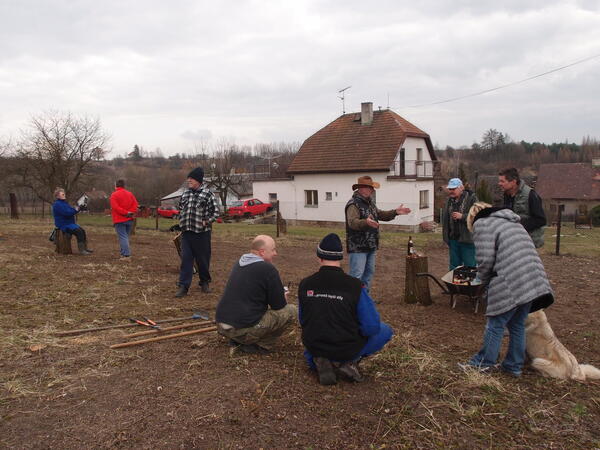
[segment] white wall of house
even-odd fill
[[[254,181],[253,186],[254,196],[264,201],[272,200],[272,194],[276,193],[280,204],[280,211],[284,219],[316,221],[325,221],[344,222],[345,218],[344,212],[346,203],[352,195],[352,185],[357,182],[358,177],[366,174],[361,172],[338,174],[317,174],[295,175],[294,180],[267,181]],[[388,173],[369,173],[373,179],[381,184],[381,188],[376,191],[376,201],[378,208],[384,210],[393,209],[401,204],[412,209],[411,215],[403,216],[397,216],[390,224],[410,226],[417,226],[420,222],[433,220],[433,204],[434,184],[432,180],[387,180]],[[317,204],[309,204],[314,202],[314,193],[307,194],[307,191],[317,191]],[[428,206],[422,208],[420,200],[421,195]]]

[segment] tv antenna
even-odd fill
[[[343,114],[345,114],[345,92],[346,90],[351,88],[353,86],[348,86],[344,88],[339,90],[338,93],[339,93],[342,95],[338,97],[342,100],[343,110]]]

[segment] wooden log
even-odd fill
[[[432,304],[431,296],[428,281],[426,277],[417,277],[416,273],[423,273],[428,272],[428,259],[424,256],[410,255],[406,257],[405,294],[404,302],[410,304],[419,302],[424,305],[428,305]]]
[[[216,331],[217,327],[212,325],[212,327],[202,328],[203,329],[189,331],[178,333],[152,338],[144,339],[136,341],[131,342],[127,342],[116,344],[110,346],[111,349],[121,348],[139,345],[151,342],[155,342],[180,337],[212,331]]]
[[[161,333],[166,331],[170,331],[178,329],[191,328],[189,327],[204,326],[213,324],[216,322],[213,321],[209,322],[201,322],[197,323],[185,324],[174,326],[157,329],[129,334],[124,337],[130,338]]]
[[[59,228],[56,232],[55,241],[55,252],[59,254],[67,255],[72,254],[72,239],[73,235],[69,233],[63,232]]]

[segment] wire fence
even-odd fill
[[[545,246],[546,252],[558,255],[562,254],[566,254],[588,256],[600,256],[600,226],[595,226],[590,218],[580,218],[562,214],[563,207],[559,207],[556,212],[548,217],[548,226],[545,232]]]

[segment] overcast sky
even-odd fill
[[[498,91],[457,101],[411,108],[508,84],[600,53],[600,0],[579,1],[553,0],[468,1],[422,0],[418,2],[388,1],[219,1],[31,0],[0,0],[0,139],[15,136],[32,115],[51,109],[98,117],[112,138],[112,156],[123,154],[137,144],[150,151],[159,146],[165,155],[191,151],[197,143],[225,138],[238,144],[281,141],[302,141],[343,113],[338,91],[346,86],[346,112],[360,111],[360,102],[372,101],[375,108],[388,106],[431,135],[432,141],[441,147],[467,145],[480,140],[485,129],[496,128],[515,140],[579,142],[586,134],[600,139],[600,57],[554,73]]]

